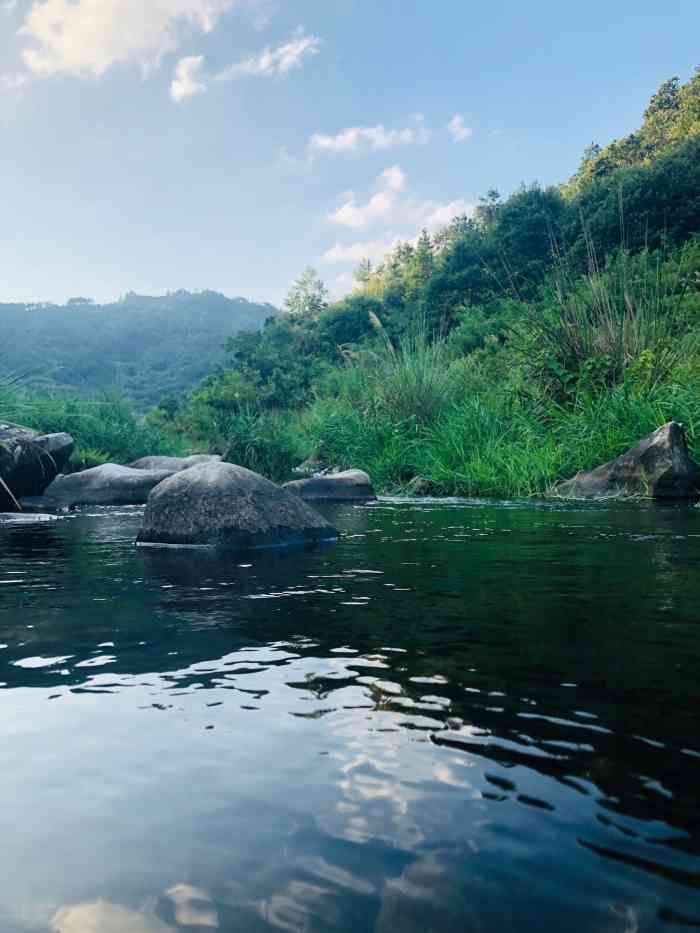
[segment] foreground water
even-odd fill
[[[466,931],[634,931],[682,929],[700,925],[700,510],[386,500],[368,508],[346,507],[331,516],[346,535],[336,546],[310,551],[222,557],[134,549],[139,510],[93,511],[48,524],[0,529],[0,929],[5,933],[169,933],[173,931],[447,933]]]

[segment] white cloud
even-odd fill
[[[300,35],[272,49],[268,48],[258,55],[228,66],[216,73],[208,76],[203,70],[204,56],[188,56],[181,59],[177,64],[174,78],[171,84],[171,96],[177,102],[181,102],[205,91],[212,82],[224,82],[247,76],[280,77],[301,66],[305,58],[318,52],[321,42],[320,38],[310,35]],[[280,151],[284,161],[289,162],[293,159],[284,148]]]
[[[448,203],[425,202],[426,212],[422,224],[429,232],[434,232],[448,225],[455,218],[461,216],[472,216],[475,206],[463,199],[457,199]]]
[[[379,190],[364,204],[358,204],[353,192],[347,192],[342,196],[343,202],[336,210],[329,214],[327,218],[330,223],[355,229],[362,229],[381,219],[386,219],[395,211],[398,196],[405,184],[405,175],[397,164],[386,169],[378,178]]]
[[[28,69],[36,75],[70,74],[76,76],[100,76],[112,66],[125,63],[135,63],[145,68],[155,67],[164,55],[177,50],[186,31],[210,32],[224,13],[233,6],[236,0],[76,0],[34,0],[20,32],[35,47],[24,49],[23,58]]]
[[[358,230],[382,223],[396,227],[435,230],[446,225],[456,216],[471,213],[474,207],[461,198],[447,203],[431,200],[422,201],[400,196],[406,186],[406,175],[397,164],[383,171],[378,180],[378,191],[364,204],[358,203],[354,192],[346,192],[339,207],[327,215],[327,220],[332,224]]]
[[[202,70],[204,59],[202,55],[184,57],[178,61],[175,70],[175,74],[170,87],[171,98],[179,103],[205,91],[206,85],[202,78]]]
[[[326,218],[330,223],[356,230],[382,225],[387,228],[383,234],[374,238],[350,243],[335,242],[321,257],[322,262],[330,264],[356,264],[366,258],[377,264],[401,242],[415,243],[422,228],[433,233],[445,227],[457,216],[472,216],[475,206],[461,198],[446,202],[431,200],[420,200],[402,195],[406,187],[406,176],[399,166],[392,166],[384,171],[378,178],[379,189],[365,204],[359,204],[353,191],[342,195],[342,204]]]
[[[447,128],[455,142],[462,142],[471,138],[474,132],[473,129],[465,125],[464,119],[462,115],[457,114],[447,123]]]
[[[273,48],[267,48],[261,53],[233,64],[225,68],[215,76],[214,80],[221,81],[234,80],[241,77],[252,76],[279,77],[301,67],[305,59],[318,53],[322,41],[319,37],[312,35],[301,35]]]
[[[9,73],[5,74],[0,74],[0,91],[15,91],[20,89],[28,83],[29,77],[26,73]]]
[[[392,234],[388,234],[381,238],[344,245],[337,243],[327,250],[321,258],[324,263],[334,264],[356,264],[365,259],[369,259],[374,263],[379,263],[402,239]]]
[[[397,164],[386,169],[382,174],[381,178],[387,188],[398,193],[404,189],[406,181],[406,175]]]
[[[387,130],[382,123],[372,126],[358,126],[342,129],[335,135],[313,134],[307,147],[313,153],[346,153],[366,148],[377,151],[386,150],[404,145],[426,143],[430,135],[425,126],[423,116],[419,114],[414,117],[413,125],[401,129]]]

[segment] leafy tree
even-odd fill
[[[328,306],[328,292],[323,282],[319,277],[315,269],[309,266],[293,284],[285,300],[284,305],[286,311],[291,314],[318,317]]]

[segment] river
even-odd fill
[[[344,535],[337,544],[311,550],[222,555],[135,548],[141,509],[85,510],[49,523],[0,527],[0,929],[5,933],[157,933],[221,931],[225,933],[500,933],[549,930],[628,933],[700,927],[700,510],[684,507],[384,499],[376,504],[328,511]]]

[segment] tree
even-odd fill
[[[285,309],[288,313],[300,316],[318,317],[328,306],[329,300],[328,291],[314,268],[308,267],[293,284],[284,302]]]

